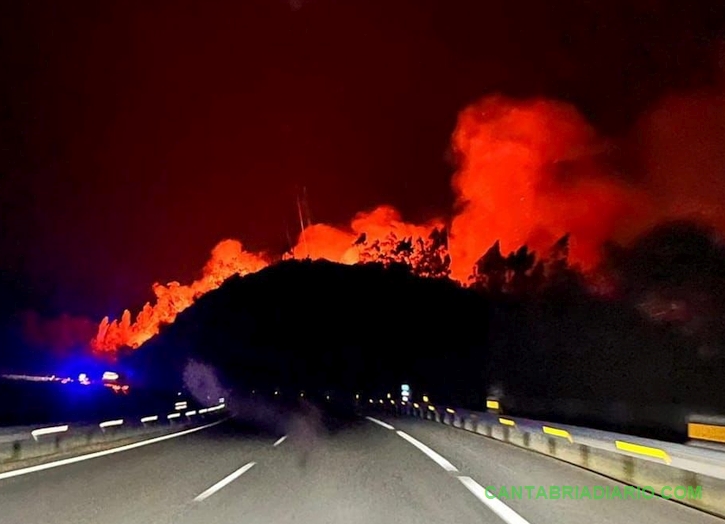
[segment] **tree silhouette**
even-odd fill
[[[479,291],[487,291],[493,294],[499,294],[503,292],[506,279],[506,259],[501,255],[500,246],[500,241],[497,240],[475,264],[473,274],[469,279],[472,288]]]
[[[562,236],[551,248],[547,259],[537,258],[537,254],[525,245],[505,256],[502,255],[499,241],[495,242],[474,265],[473,273],[469,278],[471,288],[494,295],[507,294],[517,296],[534,296],[548,289],[576,286],[581,284],[582,277],[578,270],[570,266],[568,261],[569,247],[569,234]]]
[[[414,274],[421,277],[438,278],[444,278],[450,275],[450,257],[447,251],[447,231],[434,229],[428,239],[407,237],[401,239],[392,233],[382,240],[377,240],[368,245],[366,235],[362,233],[354,245],[361,246],[360,257],[361,263],[378,263],[386,267],[399,266],[407,267]]]

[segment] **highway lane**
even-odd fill
[[[392,524],[399,523],[502,524],[501,520],[489,511],[464,489],[457,480],[401,439],[382,428],[362,419],[344,426],[320,439],[304,465],[299,461],[301,451],[292,436],[276,448],[277,452],[266,461],[258,460],[256,465],[237,480],[190,509],[178,523],[183,524],[228,524],[242,522],[246,524],[289,524],[293,523],[328,524]]]
[[[324,432],[310,446],[295,435],[280,441],[279,434],[256,432],[229,422],[192,434],[124,452],[0,481],[0,520],[3,524],[68,523],[147,524],[306,523],[443,523],[536,524],[588,522],[594,524],[631,522],[715,524],[722,520],[662,499],[620,501],[562,500],[511,500],[496,508],[474,496],[470,482],[482,485],[615,485],[613,481],[556,460],[460,430],[421,420],[386,418],[393,430],[362,418],[341,420]],[[397,429],[413,438],[402,438]]]
[[[483,486],[565,486],[618,486],[623,489],[623,484],[595,473],[531,451],[515,447],[477,434],[430,421],[403,417],[385,417],[384,421],[426,443]],[[551,500],[537,499],[505,500],[506,504],[533,524],[556,524],[564,522],[619,523],[632,521],[643,524],[677,523],[708,524],[723,523],[722,519],[704,513],[675,502],[656,497],[651,499],[629,500],[573,500],[569,499]]]
[[[251,457],[263,457],[268,450],[269,435],[251,432],[245,428],[241,431],[232,424],[225,423],[195,433],[122,452],[7,479],[0,480],[0,523],[5,524],[72,523],[145,524],[174,522],[174,518],[193,497],[226,473],[228,466]]]

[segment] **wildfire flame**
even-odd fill
[[[606,170],[598,159],[604,146],[594,130],[571,105],[547,100],[515,102],[498,97],[489,97],[461,111],[452,141],[454,149],[459,155],[459,166],[452,183],[461,212],[453,218],[451,233],[452,276],[463,281],[470,273],[470,269],[483,252],[497,240],[501,241],[502,251],[507,252],[526,244],[534,250],[545,250],[564,234],[570,233],[572,238],[570,258],[585,267],[592,267],[599,259],[602,242],[616,236],[621,217],[635,214],[639,197],[632,187],[626,186]]]
[[[182,285],[177,282],[170,282],[166,286],[156,283],[152,286],[156,299],[155,304],[146,303],[133,323],[130,310],[124,310],[120,320],[111,321],[106,316],[100,323],[97,334],[91,342],[92,349],[98,352],[113,352],[123,346],[136,348],[158,333],[161,325],[173,322],[178,314],[193,304],[196,298],[220,286],[223,281],[235,274],[243,275],[258,271],[268,265],[268,261],[263,254],[250,253],[244,250],[241,242],[234,240],[223,240],[212,249],[211,257],[204,268],[202,277],[188,285]]]
[[[507,252],[525,244],[536,250],[547,248],[566,232],[571,234],[570,260],[590,268],[599,260],[601,244],[611,238],[620,239],[623,228],[633,229],[632,224],[644,224],[641,215],[652,215],[652,209],[642,190],[621,181],[601,159],[606,146],[586,120],[570,105],[548,100],[515,101],[494,95],[485,98],[461,111],[451,140],[459,164],[451,182],[456,198],[456,210],[450,222],[450,239],[446,246],[451,256],[451,277],[465,284],[476,261],[497,239],[503,251]],[[129,310],[124,311],[120,320],[103,319],[91,344],[95,351],[112,353],[122,346],[137,347],[158,333],[161,325],[173,322],[177,315],[205,293],[216,288],[232,274],[244,275],[258,271],[271,262],[264,254],[247,252],[238,240],[224,240],[215,247],[200,279],[188,285],[172,282],[166,285],[154,284],[155,304],[147,303],[133,321]],[[369,212],[358,213],[347,227],[341,228],[321,223],[308,226],[301,233],[292,254],[297,258],[326,259],[347,264],[361,262],[362,245],[385,249],[385,240],[392,233],[397,239],[427,237],[436,229],[444,227],[446,220],[437,219],[421,225],[404,222],[397,210],[390,206],[381,206]]]
[[[269,265],[270,261],[264,254],[246,252],[240,241],[229,239],[221,241],[212,251],[211,257],[204,268],[202,277],[188,286],[173,281],[165,286],[157,283],[153,285],[156,304],[146,303],[133,322],[130,310],[124,310],[120,320],[111,321],[107,316],[101,321],[96,335],[90,343],[94,351],[104,353],[113,352],[124,346],[136,348],[158,333],[161,325],[172,323],[178,314],[193,304],[198,297],[218,287],[229,277],[236,274],[241,276],[258,271]],[[316,224],[306,227],[292,253],[298,258],[325,259],[352,265],[361,261],[361,247],[353,244],[364,232],[367,244],[377,241],[383,243],[391,233],[400,238],[426,238],[435,228],[444,226],[442,221],[433,221],[424,225],[409,224],[402,220],[398,211],[389,206],[380,206],[372,211],[357,214],[347,229],[338,228],[323,224]]]

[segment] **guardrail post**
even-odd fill
[[[478,416],[474,414],[475,415],[472,415],[471,427],[471,431],[476,432],[478,432],[478,428],[480,421]]]
[[[633,483],[635,467],[634,458],[630,456],[622,456],[623,464],[623,473],[627,483]]]
[[[590,454],[589,447],[587,446],[580,445],[580,453],[583,467],[588,468],[589,466],[589,460]]]

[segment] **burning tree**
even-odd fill
[[[469,278],[470,286],[474,289],[494,294],[530,295],[540,292],[546,288],[557,287],[579,281],[579,272],[569,264],[569,234],[560,238],[551,248],[546,259],[540,258],[525,245],[505,256],[501,253],[500,242],[496,241],[476,263],[473,269],[473,273]]]
[[[408,267],[413,274],[421,277],[438,278],[447,278],[450,274],[450,265],[451,261],[447,246],[448,242],[446,230],[435,228],[427,239],[409,237],[399,238],[392,232],[384,240],[376,240],[368,245],[367,237],[363,232],[354,244],[360,247],[360,263],[377,263],[387,267],[398,265]]]

